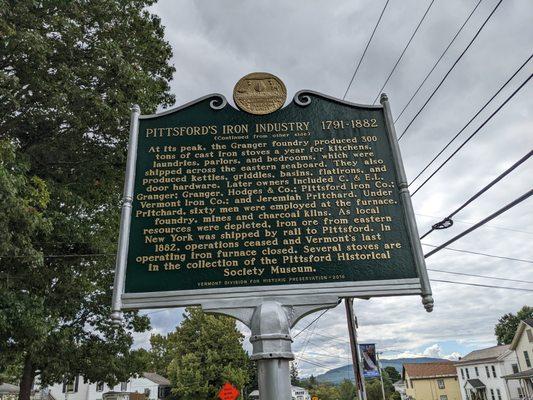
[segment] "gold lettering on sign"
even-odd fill
[[[347,120],[327,119],[314,124],[308,121],[261,122],[245,124],[178,126],[167,128],[151,127],[145,130],[146,141],[156,143],[158,138],[187,137],[210,137],[196,144],[187,144],[185,140],[167,140],[173,144],[149,146],[146,156],[150,165],[138,178],[141,190],[136,193],[133,217],[143,221],[142,240],[147,252],[136,257],[136,263],[150,272],[172,271],[177,274],[198,271],[216,271],[216,280],[197,283],[199,287],[230,285],[296,283],[346,279],[346,273],[324,272],[324,266],[331,265],[393,261],[406,246],[393,232],[392,225],[400,223],[401,213],[395,212],[399,199],[393,173],[384,161],[385,135],[373,133],[383,129],[375,118],[363,118]],[[251,76],[236,87],[241,104],[254,101],[259,110],[266,110],[281,99],[282,90],[272,78]],[[265,95],[266,89],[279,94],[279,98]]]

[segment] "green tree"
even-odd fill
[[[293,362],[290,363],[290,372],[291,384],[295,386],[299,386],[301,383],[300,379],[299,378],[299,374],[298,367],[297,363],[293,361]]]
[[[319,400],[338,400],[340,395],[339,390],[337,387],[330,384],[318,384],[315,388],[310,390],[311,396],[315,396],[319,398]]]
[[[316,387],[318,384],[318,382],[315,376],[313,375],[311,375],[309,379],[309,387],[312,388]]]
[[[380,379],[373,379],[365,382],[365,385],[367,397],[368,400],[383,400],[382,390],[381,385]]]
[[[389,375],[387,370],[381,370],[383,382],[385,390],[386,395],[387,397],[392,393],[396,390],[395,389],[393,385],[393,382]]]
[[[17,268],[38,268],[43,262],[42,254],[32,244],[32,237],[45,233],[50,229],[50,225],[43,215],[49,201],[49,193],[43,180],[35,176],[28,175],[29,164],[23,157],[16,153],[16,146],[6,138],[0,141],[0,265],[12,264]],[[37,333],[46,326],[40,320],[40,309],[42,305],[31,294],[15,290],[18,286],[17,276],[2,268],[0,272],[0,317],[0,381],[17,382],[22,372],[22,354],[12,349],[19,344],[10,341],[11,337],[10,333],[18,323],[26,324],[20,328],[31,330],[26,336],[31,337],[33,328]],[[18,315],[21,311],[30,320],[20,321]],[[20,308],[9,310],[9,307],[14,304]]]
[[[357,392],[356,386],[354,384],[351,380],[345,379],[344,379],[342,383],[339,385],[339,400],[353,400],[356,398]]]
[[[154,334],[151,335],[150,340],[151,347],[149,351],[147,351],[147,370],[158,373],[163,376],[167,376],[168,372],[168,367],[175,356],[177,335],[176,332],[172,332],[166,335]]]
[[[182,323],[173,334],[174,356],[168,368],[168,376],[172,383],[174,395],[181,400],[208,400],[215,399],[218,392],[224,382],[229,381],[242,390],[248,381],[250,365],[248,356],[242,346],[243,337],[237,328],[234,320],[223,316],[207,315],[199,308],[187,308]]]
[[[20,371],[20,400],[27,400],[37,370],[44,385],[81,373],[90,381],[117,382],[142,369],[142,357],[131,351],[132,333],[148,329],[148,320],[133,313],[125,313],[125,324],[119,328],[113,327],[109,320],[113,268],[117,237],[120,199],[126,155],[130,103],[138,103],[146,114],[152,112],[160,105],[170,105],[174,99],[168,93],[173,68],[169,64],[172,49],[163,39],[164,32],[159,19],[145,10],[154,0],[77,0],[65,1],[43,0],[0,0],[0,136],[12,149],[2,150],[3,180],[11,184],[0,184],[0,207],[7,205],[7,211],[0,210],[0,372],[10,368]]]
[[[509,344],[511,343],[521,320],[533,318],[533,308],[526,305],[515,314],[511,313],[503,315],[498,321],[495,327],[495,334],[497,338],[498,345]]]
[[[399,372],[393,367],[392,366],[388,366],[383,369],[386,372],[390,378],[392,382],[396,382],[399,380],[401,380],[401,376]]]
[[[392,393],[389,397],[390,400],[401,400],[401,394],[398,392],[396,391]]]

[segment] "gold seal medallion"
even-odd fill
[[[279,109],[284,105],[287,95],[286,87],[281,80],[272,74],[261,72],[255,72],[247,75],[240,79],[235,86],[233,94],[234,100],[239,109],[248,113],[258,115],[265,115],[273,112]]]

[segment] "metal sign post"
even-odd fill
[[[295,299],[281,297],[276,299],[268,300],[253,297],[240,307],[235,307],[234,303],[225,301],[205,303],[202,307],[206,312],[218,313],[231,316],[244,323],[251,331],[250,341],[253,345],[252,360],[257,361],[259,391],[261,400],[291,400],[290,361],[294,359],[291,347],[292,339],[289,331],[301,318],[317,310],[334,307],[338,304],[338,298],[334,296],[302,296],[297,299],[298,305],[294,305]]]
[[[334,307],[341,298],[367,298],[379,296],[420,295],[427,312],[432,310],[433,300],[387,96],[382,96],[381,105],[359,105],[311,91],[299,91],[285,108],[286,88],[279,78],[265,73],[253,73],[242,78],[235,87],[234,100],[240,110],[231,106],[223,95],[211,94],[179,107],[154,115],[141,115],[137,106],[132,109],[130,135],[112,307],[112,319],[120,324],[122,310],[200,306],[207,312],[220,313],[239,319],[252,330],[253,359],[258,361],[260,400],[290,400],[289,361],[293,359],[290,330],[300,318],[317,310]],[[350,336],[356,335],[352,314]]]
[[[382,372],[382,370],[379,357],[380,352],[376,352],[376,356],[378,369],[380,377],[382,393],[383,400],[386,400],[384,384]]]
[[[344,298],[348,326],[351,352],[352,354],[352,363],[357,386],[359,400],[366,400],[367,398],[362,364],[359,347],[357,339],[357,325],[353,308],[353,298]]]

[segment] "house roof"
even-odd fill
[[[484,388],[487,386],[479,379],[469,379],[468,381],[467,379],[467,384],[471,385],[474,389],[479,389]],[[466,384],[465,385],[466,387]]]
[[[403,364],[403,375],[408,374],[411,379],[421,379],[430,377],[443,376],[457,376],[456,368],[452,362],[448,361],[444,361],[440,362],[420,363]]]
[[[455,363],[457,365],[468,364],[474,362],[480,361],[495,360],[509,352],[509,345],[500,345],[478,350],[472,351]]]
[[[529,318],[528,319],[522,320],[518,326],[516,332],[510,345],[510,350],[515,350],[522,335],[526,327],[533,327],[533,319]]]
[[[14,394],[19,392],[19,387],[15,385],[7,383],[2,383],[4,384],[0,384],[0,394]]]
[[[168,379],[156,373],[150,372],[145,372],[141,375],[146,378],[159,385],[170,385],[171,383]]]
[[[516,373],[509,375],[503,376],[504,379],[516,379],[533,378],[533,368],[527,370]]]

